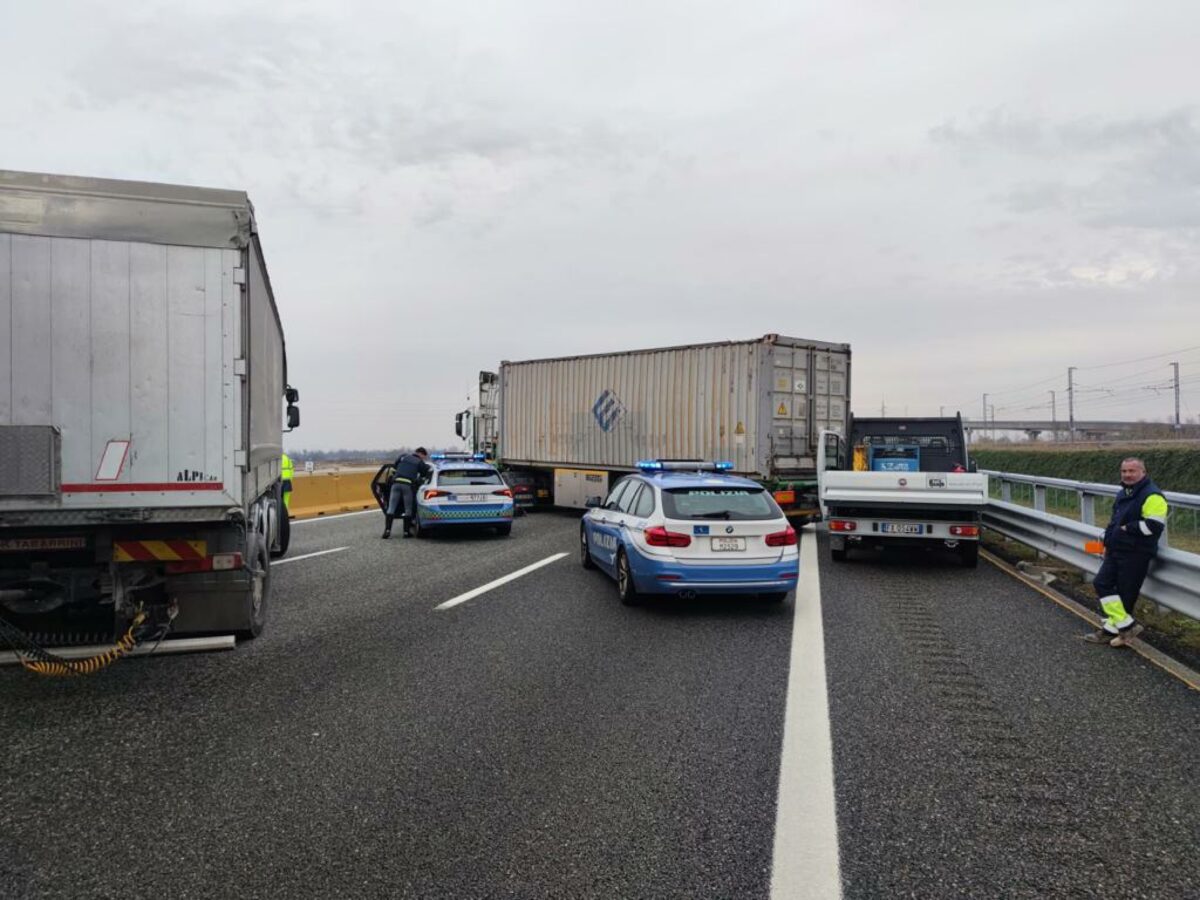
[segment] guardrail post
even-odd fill
[[[1041,512],[1046,512],[1046,498],[1047,488],[1043,485],[1034,485],[1034,509]]]
[[[1081,522],[1090,525],[1095,525],[1095,496],[1079,490],[1078,494],[1080,502],[1081,516]]]
[[[1006,480],[1001,480],[1001,497],[1002,501],[1010,503],[1012,502],[1012,483]]]

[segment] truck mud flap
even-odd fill
[[[172,635],[226,633],[240,631],[246,627],[248,595],[251,585],[251,577],[243,571],[189,577],[169,586],[169,593],[178,604],[178,613],[171,627]]]

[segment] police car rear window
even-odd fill
[[[499,485],[503,483],[498,473],[486,470],[454,469],[440,469],[438,475],[438,481],[440,485]]]
[[[768,494],[763,489],[747,488],[718,488],[697,487],[693,488],[675,488],[664,490],[662,496],[664,513],[667,518],[678,519],[761,520],[776,518],[781,514]]]

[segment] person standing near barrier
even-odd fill
[[[1150,564],[1157,553],[1159,539],[1165,529],[1168,510],[1166,499],[1148,475],[1142,459],[1128,458],[1122,461],[1120,469],[1121,487],[1118,491],[1111,519],[1104,533],[1104,560],[1093,582],[1104,619],[1101,629],[1084,637],[1090,643],[1124,647],[1145,628],[1133,618],[1136,603]]]
[[[420,482],[429,479],[433,472],[428,463],[428,453],[424,447],[418,447],[412,454],[403,454],[395,460],[390,487],[389,499],[385,516],[385,528],[381,538],[386,539],[390,538],[393,521],[402,506],[403,535],[406,539],[412,537],[412,521],[416,514],[416,489]]]

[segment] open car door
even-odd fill
[[[371,491],[382,511],[386,514],[390,490],[389,484],[395,467],[392,463],[382,465],[371,481]]]

